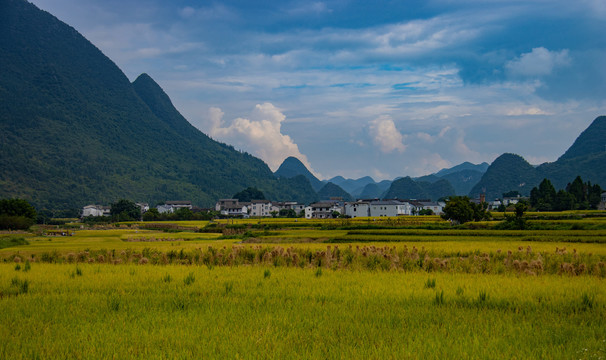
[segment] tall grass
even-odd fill
[[[540,278],[502,275],[434,273],[436,288],[426,290],[427,275],[414,273],[355,271],[322,269],[322,276],[315,277],[317,270],[281,267],[271,268],[271,277],[260,279],[258,267],[216,267],[212,270],[179,266],[157,266],[81,264],[83,276],[72,279],[64,275],[75,265],[63,264],[37,264],[27,273],[15,273],[10,264],[0,264],[0,335],[0,357],[13,359],[52,358],[318,358],[326,359],[359,358],[578,358],[577,352],[586,349],[588,354],[599,353],[606,335],[606,288],[600,278],[547,275]],[[187,286],[177,281],[158,281],[168,274],[175,279],[184,279],[193,271],[196,281]],[[8,290],[22,287],[25,280],[28,290],[19,294],[7,294]]]

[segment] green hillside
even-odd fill
[[[513,190],[517,190],[522,194],[529,194],[530,190],[539,183],[542,179],[536,168],[529,164],[525,159],[518,155],[514,154],[506,153],[497,158],[490,166],[484,174],[479,182],[474,186],[470,192],[470,197],[477,197],[482,193],[486,193],[486,200],[492,200],[497,198],[501,198],[503,193]]]
[[[385,199],[418,199],[416,200],[425,199],[437,200],[444,197],[450,196],[455,194],[455,191],[451,184],[446,180],[442,179],[433,183],[426,181],[416,181],[409,177],[405,177],[393,181],[389,189],[382,197]]]
[[[345,201],[352,201],[353,199],[351,195],[339,186],[330,182],[326,183],[318,192],[318,196],[319,200],[328,200],[333,197],[341,197]]]
[[[201,206],[209,206],[221,197],[227,197],[249,186],[255,186],[277,200],[287,200],[282,197],[288,195],[299,201],[309,194],[294,194],[287,181],[277,181],[266,164],[251,155],[237,151],[233,147],[215,142],[189,124],[173,106],[169,98],[149,76],[141,75],[133,85],[115,64],[75,30],[49,14],[22,0],[1,0],[0,5],[0,119],[0,197],[20,197],[29,200],[39,208],[63,210],[76,209],[90,203],[110,203],[120,198],[153,203],[166,200],[188,199]]]
[[[606,116],[600,116],[595,119],[590,126],[579,135],[573,144],[558,160],[568,160],[579,157],[586,156],[593,154],[604,154],[606,151]]]
[[[503,154],[492,163],[480,181],[470,192],[470,197],[477,197],[480,193],[485,192],[487,200],[501,197],[503,193],[513,190],[517,190],[523,195],[528,196],[532,188],[538,185],[544,178],[549,179],[556,189],[564,189],[566,185],[578,176],[581,176],[583,180],[603,186],[606,182],[606,116],[601,116],[596,118],[588,128],[580,134],[571,147],[556,161],[552,163],[545,163],[535,168],[520,156],[511,154]]]
[[[274,174],[276,177],[291,178],[296,177],[294,176],[302,175],[308,179],[313,189],[316,191],[320,190],[324,185],[324,183],[315,177],[300,160],[296,158],[291,156],[286,158]]]

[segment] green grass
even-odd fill
[[[271,359],[306,358],[388,358],[473,359],[598,358],[606,353],[606,251],[605,232],[594,224],[603,223],[603,218],[572,219],[563,213],[564,219],[532,220],[546,223],[551,230],[504,231],[491,229],[491,224],[482,224],[483,229],[427,229],[428,224],[445,225],[438,217],[338,220],[251,219],[219,222],[226,232],[200,233],[194,230],[206,224],[179,222],[180,232],[137,229],[137,224],[104,230],[75,230],[75,236],[60,237],[19,234],[27,243],[0,250],[0,358],[20,359],[39,358],[267,358]],[[0,241],[6,241],[15,235],[2,234]],[[346,241],[342,244],[328,244],[332,241]],[[226,234],[234,239],[221,239]]]
[[[294,358],[440,358],[563,359],[599,356],[606,348],[606,317],[604,280],[592,277],[563,278],[559,276],[523,277],[501,275],[433,274],[434,287],[426,287],[427,276],[423,273],[336,271],[325,270],[319,275],[315,269],[272,268],[270,278],[263,267],[207,267],[112,265],[82,265],[82,276],[70,277],[74,265],[35,264],[29,273],[16,275],[10,265],[0,265],[0,291],[4,294],[0,300],[0,358],[23,359],[38,358],[269,358],[273,359]],[[187,277],[195,277],[195,282],[185,283]],[[19,290],[26,280],[27,292]],[[166,281],[167,275],[176,281]]]
[[[21,246],[30,244],[29,243],[29,242],[22,237],[9,236],[7,237],[0,237],[0,249],[4,249],[5,248]]]

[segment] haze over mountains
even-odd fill
[[[329,197],[358,198],[374,198],[385,197],[438,199],[452,194],[476,196],[485,191],[488,198],[500,197],[503,192],[514,190],[526,194],[546,176],[560,189],[580,174],[585,181],[606,185],[606,117],[599,117],[556,162],[533,167],[518,155],[504,154],[490,165],[466,163],[417,179],[406,177],[378,182],[368,176],[357,179],[333,178],[327,181],[319,180],[296,158],[287,158],[275,174],[260,159],[213,140],[191,125],[174,107],[169,97],[149,75],[143,74],[132,83],[114,63],[74,29],[24,0],[0,0],[0,198],[13,197],[26,198],[39,208],[58,209],[75,209],[90,203],[110,203],[122,198],[154,204],[161,201],[187,199],[200,206],[211,206],[219,198],[231,197],[235,193],[250,186],[258,187],[271,200],[291,200],[307,203]]]

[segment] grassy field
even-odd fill
[[[74,236],[47,236],[43,227],[30,233],[0,234],[0,359],[62,358],[345,358],[516,359],[557,358],[597,359],[606,357],[606,234],[604,212],[535,214],[532,221],[542,224],[532,230],[493,230],[494,222],[481,223],[478,228],[455,228],[438,217],[417,217],[343,220],[265,219],[222,220],[213,222],[133,223],[87,229],[75,223],[69,227]]]
[[[599,358],[606,350],[606,309],[604,299],[606,288],[601,278],[583,276],[563,278],[559,276],[523,277],[500,275],[407,273],[399,272],[340,271],[275,267],[208,267],[173,266],[33,264],[28,272],[15,271],[12,264],[0,265],[0,288],[2,292],[0,319],[0,357],[4,359],[61,358],[317,358],[338,359],[363,358],[486,359]]]

